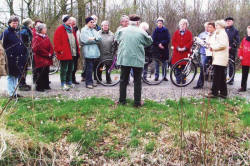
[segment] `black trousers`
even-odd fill
[[[143,68],[134,67],[126,66],[121,66],[120,84],[120,95],[119,102],[123,104],[127,103],[126,102],[126,93],[127,89],[128,81],[130,74],[131,69],[133,69],[134,79],[134,105],[136,106],[140,105],[141,101],[141,90],[142,88],[141,79]]]
[[[249,70],[250,66],[242,66],[242,73],[241,88],[244,90],[248,89],[247,88],[247,82]]]
[[[222,95],[227,96],[227,91],[226,76],[225,71],[227,67],[223,66],[214,65],[214,72],[212,88],[212,94],[216,96],[220,93]]]
[[[109,82],[111,81],[110,73],[108,71],[110,68],[112,64],[113,63],[108,63],[110,64],[105,64],[106,66],[105,70],[106,74],[106,81]],[[101,65],[100,65],[97,71],[97,75],[100,81],[102,81],[102,72],[104,71],[100,70],[103,68],[103,64]]]
[[[79,56],[73,56],[74,69],[72,73],[72,81],[75,82],[76,82],[76,76],[75,76],[77,69]]]
[[[37,76],[36,85],[36,89],[45,89],[49,88],[49,66],[44,67],[36,68],[36,75],[37,73],[36,78]]]

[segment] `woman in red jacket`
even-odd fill
[[[53,47],[47,35],[46,36],[47,30],[46,25],[41,23],[42,24],[37,25],[36,28],[36,35],[32,42],[32,49],[33,49],[36,72],[37,80],[35,80],[36,88],[37,91],[44,92],[44,90],[48,90],[51,89],[49,85],[49,66],[53,64],[52,59],[53,52]]]
[[[242,68],[242,72],[241,89],[240,87],[239,92],[243,92],[247,90],[247,82],[249,70],[250,64],[250,26],[248,26],[247,29],[247,36],[242,40],[238,53],[239,59],[240,57]]]
[[[173,53],[171,64],[173,65],[178,61],[182,59],[187,58],[189,53],[192,46],[192,34],[187,28],[189,24],[187,20],[185,19],[181,19],[179,23],[179,28],[174,34],[172,39]],[[183,76],[181,75],[181,71],[184,67],[184,65],[183,65],[179,67],[175,73],[175,76],[178,84],[183,83],[184,85],[185,81],[185,76]]]

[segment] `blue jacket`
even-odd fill
[[[230,52],[236,52],[238,47],[240,43],[240,38],[238,30],[233,26],[229,27],[225,27],[227,28],[225,29],[227,33],[229,40],[229,46],[231,47]]]
[[[209,33],[205,31],[201,33],[200,33],[198,37],[203,40],[206,40],[209,34]],[[200,50],[200,54],[205,55],[206,55],[206,47],[201,47]]]
[[[152,52],[154,56],[158,57],[163,60],[165,60],[169,59],[169,51],[168,47],[170,40],[170,35],[168,29],[164,27],[160,28],[157,27],[154,31],[152,36],[153,42]],[[166,48],[164,49],[163,50],[158,47],[158,46],[160,43]]]
[[[23,26],[21,29],[21,35],[23,42],[24,43],[26,47],[30,47],[31,45],[32,40],[33,36],[31,31],[30,28],[26,27],[28,26]]]
[[[3,39],[3,46],[5,50],[7,56],[8,64],[8,69],[9,75],[18,77],[21,76],[22,72],[24,71],[24,67],[26,63],[27,59],[27,49],[24,44],[22,40],[20,31],[18,29],[14,29],[10,27],[9,27],[2,33],[1,38],[2,41]]]

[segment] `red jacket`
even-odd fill
[[[186,30],[184,35],[182,35],[180,34],[180,30],[177,30],[174,34],[172,40],[172,45],[174,48],[173,55],[172,57],[171,64],[174,64],[178,61],[184,58],[187,58],[189,53],[192,46],[192,33],[188,30]],[[187,50],[183,52],[179,52],[177,49],[178,47],[181,48],[185,47],[186,49]]]
[[[52,55],[54,52],[53,47],[48,36],[42,36],[38,34],[36,34],[35,38],[33,38],[32,44],[32,48],[34,55],[35,67],[37,68],[49,66],[53,64],[52,59],[49,55],[50,54]]]
[[[239,46],[238,56],[241,57],[242,57],[241,64],[243,66],[250,66],[250,41],[247,41],[246,38],[246,36],[242,41],[240,47]]]
[[[60,60],[72,60],[72,57],[70,45],[67,32],[66,31],[64,26],[62,25],[60,25],[56,30],[54,34],[54,49],[56,53],[57,59]],[[76,37],[76,33],[73,33],[75,37],[76,41],[77,49],[78,54],[80,55],[80,52],[79,45],[78,41]]]

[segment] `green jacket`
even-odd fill
[[[114,40],[114,34],[110,31],[107,33],[106,33],[101,30],[99,32],[98,30],[99,37],[100,35],[102,39],[99,45],[100,46],[101,58],[102,59],[111,59],[113,58],[114,44],[113,46]]]
[[[98,45],[97,45],[100,40],[101,42],[101,38],[98,33],[95,29],[90,29],[90,28],[86,26],[81,30],[80,39],[81,43],[83,46],[82,52],[86,59],[87,58],[99,58],[100,56],[100,51]],[[90,37],[95,37],[95,40],[89,40]]]
[[[147,33],[136,26],[130,25],[129,27],[123,28],[116,33],[116,37],[115,37],[119,45],[118,50],[118,57],[117,64],[120,65],[125,66],[138,67],[143,68],[145,63],[145,52],[144,48],[150,46],[152,43],[152,39]]]

